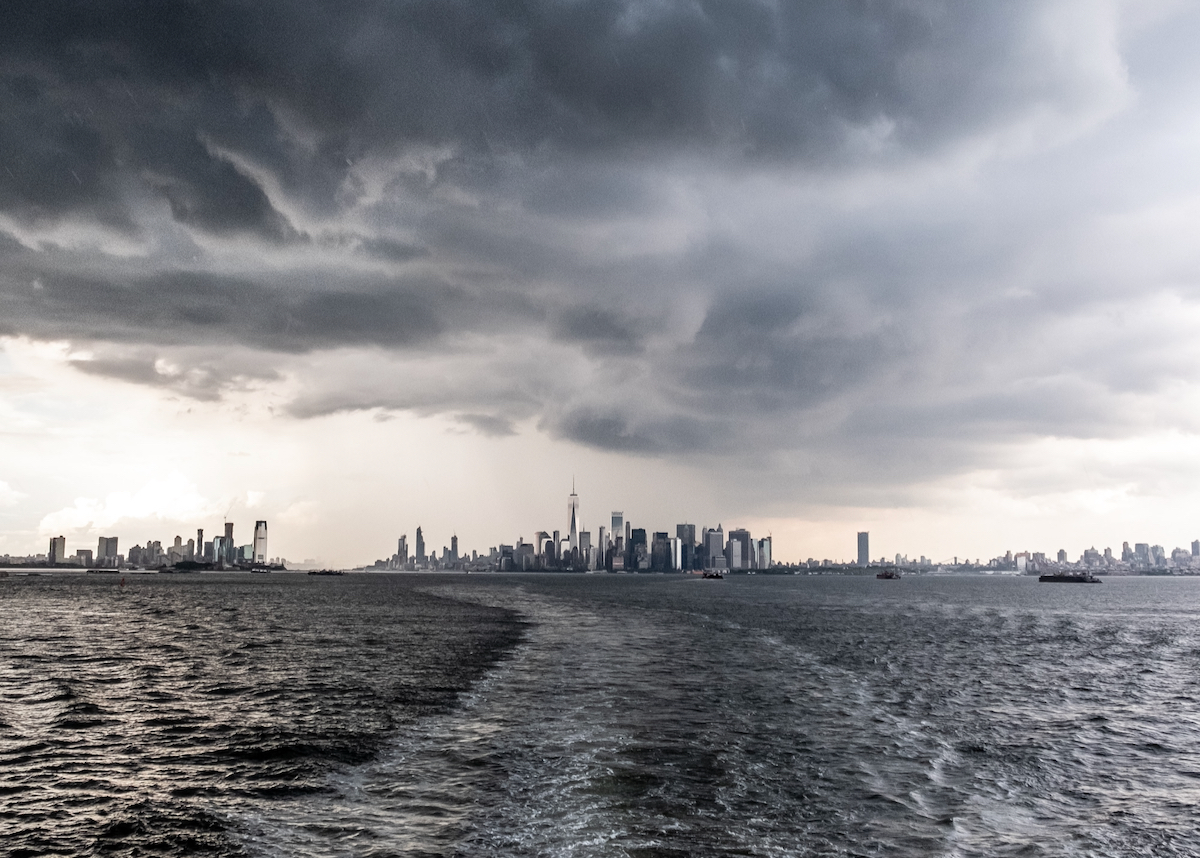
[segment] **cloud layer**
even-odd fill
[[[1178,126],[1180,63],[1144,63],[1150,42],[1170,28],[1196,32],[1194,15],[1132,23],[1125,6],[1101,1],[982,5],[902,0],[874,3],[546,2],[44,4],[5,11],[0,46],[0,334],[71,342],[88,356],[76,369],[206,401],[255,385],[287,384],[290,399],[279,420],[367,409],[446,413],[473,431],[500,438],[524,428],[599,449],[772,474],[762,490],[785,498],[803,490],[835,501],[880,482],[896,493],[922,480],[1002,463],[1006,447],[1042,437],[1111,438],[1166,424],[1191,432],[1197,419],[1171,393],[1195,384],[1195,256],[1188,252],[1146,253],[1142,235],[1186,230],[1197,185],[1188,184],[1163,208],[1169,178],[1136,155],[1147,145],[1184,153],[1194,130]]]

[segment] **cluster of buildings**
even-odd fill
[[[613,511],[608,525],[600,526],[596,532],[581,529],[578,494],[573,490],[568,498],[566,530],[538,531],[530,542],[521,537],[514,544],[491,547],[486,555],[473,550],[469,556],[460,553],[456,534],[440,553],[427,550],[423,530],[418,526],[411,555],[406,533],[399,537],[397,551],[391,558],[376,561],[370,570],[397,570],[462,569],[468,571],[623,571],[687,572],[769,569],[773,566],[771,536],[755,540],[746,529],[700,528],[693,524],[676,524],[674,535],[667,531],[655,532],[633,527],[621,511]]]
[[[224,522],[224,532],[206,542],[203,529],[198,529],[196,537],[185,542],[177,535],[165,549],[159,540],[147,541],[144,546],[135,544],[124,555],[119,552],[118,537],[100,537],[95,551],[80,548],[68,555],[65,536],[50,538],[48,554],[19,558],[3,557],[4,562],[27,565],[72,566],[106,569],[129,568],[164,568],[187,564],[216,568],[233,569],[270,565],[267,556],[267,521],[256,521],[252,543],[238,546],[234,538],[234,523]]]
[[[988,563],[995,568],[1031,574],[1037,574],[1066,569],[1080,569],[1117,574],[1155,574],[1200,572],[1200,540],[1194,540],[1189,549],[1177,547],[1168,554],[1161,545],[1137,543],[1131,548],[1129,542],[1123,542],[1120,557],[1116,557],[1111,547],[1099,550],[1094,547],[1086,549],[1077,561],[1071,562],[1066,551],[1060,549],[1053,560],[1040,552],[1008,552],[1002,557],[995,558]]]
[[[1192,541],[1190,549],[1177,547],[1168,554],[1162,546],[1136,542],[1131,549],[1129,542],[1123,542],[1119,558],[1110,547],[1100,550],[1090,546],[1073,562],[1062,548],[1051,558],[1045,552],[1011,551],[986,561],[954,558],[951,562],[936,562],[924,556],[912,561],[906,556],[897,553],[893,559],[885,557],[872,561],[869,557],[869,534],[861,531],[858,535],[858,566],[891,566],[921,570],[947,569],[955,571],[1000,572],[1037,575],[1048,573],[1083,570],[1104,574],[1200,574],[1200,540]],[[815,562],[811,560],[806,565],[830,565],[830,561]]]

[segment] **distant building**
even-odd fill
[[[630,528],[627,549],[628,562],[626,568],[637,570],[650,568],[650,557],[645,528]]]
[[[654,532],[651,547],[651,569],[655,571],[667,571],[671,569],[671,553],[670,538],[668,532]]]
[[[766,569],[770,569],[773,561],[772,554],[772,536],[767,536],[758,541],[758,561],[759,568]]]
[[[407,565],[408,561],[408,549],[406,534],[400,536],[398,540],[397,558],[398,564],[402,567]]]
[[[680,554],[679,563],[675,568],[690,570],[695,567],[696,545],[696,526],[692,524],[676,524],[676,537],[680,542]]]
[[[568,536],[569,548],[572,553],[577,553],[579,548],[578,535],[578,522],[579,500],[573,485],[571,494],[568,499]]]
[[[706,569],[728,568],[724,542],[725,542],[723,529],[720,523],[715,530],[705,529],[703,533],[703,562]]]
[[[1057,553],[1057,563],[1064,563],[1068,562],[1068,558],[1067,553],[1064,549],[1059,549]]]
[[[743,549],[743,545],[741,541],[732,537],[732,531],[726,547],[726,554],[727,566],[731,570],[744,568]]]
[[[118,537],[99,537],[96,555],[96,560],[98,565],[108,567],[114,567],[119,565],[118,541]]]
[[[266,563],[268,555],[267,544],[267,521],[256,521],[253,540],[253,562],[258,563]]]
[[[869,552],[869,532],[858,532],[857,537],[857,552],[858,558],[856,563],[860,566],[868,566],[870,561]]]
[[[751,535],[748,530],[737,528],[730,531],[728,535],[728,540],[739,544],[740,548],[738,553],[739,559],[738,564],[734,565],[730,554],[730,569],[736,569],[753,568],[753,556]]]
[[[224,527],[224,542],[225,552],[222,559],[227,563],[231,565],[235,564],[238,560],[238,550],[234,540],[233,534],[234,526],[232,522],[225,522]]]
[[[49,544],[48,559],[49,564],[65,563],[66,557],[65,536],[52,537]]]
[[[452,535],[449,558],[451,563],[457,563],[459,559],[458,539],[456,534]]]
[[[582,566],[586,571],[592,571],[595,567],[594,551],[591,541],[591,531],[580,531],[578,534],[578,549],[579,559]]]
[[[415,560],[418,565],[424,565],[427,560],[425,548],[425,543],[423,535],[422,528],[418,526],[415,535],[415,545],[416,553]]]

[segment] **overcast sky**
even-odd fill
[[[247,540],[255,518],[270,521],[271,554],[349,565],[388,555],[421,523],[431,544],[485,548],[566,525],[566,496],[575,477],[585,524],[595,530],[614,508],[651,531],[686,521],[774,533],[777,558],[853,557],[855,530],[872,531],[872,553],[974,557],[1148,541],[1176,547],[1200,536],[1200,9],[1190,3],[1138,2],[591,2],[53,2],[9,4],[0,20],[0,554],[45,551],[48,536],[66,534],[70,551],[118,534],[122,545],[216,530],[227,514]]]

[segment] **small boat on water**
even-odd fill
[[[875,576],[877,579],[892,580],[901,579],[901,573],[896,569],[884,569]]]
[[[326,569],[322,570],[310,570],[307,574],[311,576],[341,576],[345,574],[342,570],[335,570]]]
[[[1101,583],[1101,579],[1097,577],[1089,572],[1081,573],[1044,574],[1039,576],[1039,582],[1062,583]]]
[[[724,574],[718,571],[705,571],[701,574],[703,579],[712,579],[721,580],[725,578]]]

